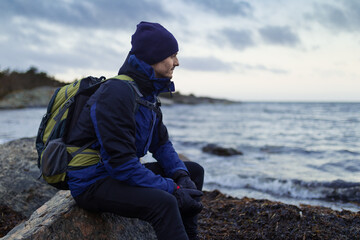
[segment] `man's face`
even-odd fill
[[[155,77],[158,78],[167,78],[171,79],[173,74],[174,68],[177,66],[179,66],[179,62],[177,57],[177,53],[176,53],[172,55],[163,60],[162,61],[155,64],[151,65],[153,68],[155,73]]]

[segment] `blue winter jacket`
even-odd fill
[[[129,84],[121,80],[114,79],[105,81],[90,98],[84,108],[79,115],[78,120],[68,136],[68,143],[81,146],[95,139],[98,141],[92,147],[100,150],[101,160],[98,164],[84,169],[68,171],[67,177],[70,190],[74,197],[80,194],[89,186],[99,180],[108,176],[131,185],[161,189],[170,193],[174,191],[174,183],[171,177],[177,170],[187,170],[184,164],[179,158],[169,139],[167,130],[162,121],[161,111],[157,113],[142,105],[135,106],[135,93]],[[152,67],[134,56],[129,54],[124,64],[120,69],[118,73],[130,76],[135,82],[143,96],[146,100],[155,103],[159,92],[174,91],[174,86],[170,79],[162,79],[156,78]],[[156,175],[140,163],[139,158],[144,156],[149,150],[163,169],[167,177]]]

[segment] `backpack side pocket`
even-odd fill
[[[71,161],[72,157],[67,151],[67,148],[65,144],[60,137],[59,139],[50,140],[44,151],[42,155],[42,160],[41,169],[43,176],[48,177],[54,176],[60,174],[65,173],[67,170],[68,163]]]

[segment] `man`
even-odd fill
[[[151,223],[159,239],[197,239],[197,214],[203,209],[200,201],[201,191],[203,183],[204,171],[200,165],[194,162],[185,162],[181,161],[169,140],[167,130],[162,121],[162,116],[157,99],[158,93],[174,91],[174,85],[171,80],[175,67],[180,66],[177,58],[178,44],[174,36],[158,23],[140,22],[132,38],[132,48],[118,74],[127,76],[134,80],[136,87],[132,87],[129,82],[117,79],[109,79],[93,94],[80,114],[77,122],[67,137],[68,144],[81,146],[96,139],[96,143],[91,146],[100,150],[101,160],[99,164],[83,169],[69,171],[67,176],[70,190],[75,200],[80,207],[94,211],[112,212],[122,216],[139,218]],[[141,164],[139,158],[144,156],[149,150],[157,161],[153,163]],[[143,101],[150,103],[151,107],[136,103],[136,93],[137,89],[141,93]]]

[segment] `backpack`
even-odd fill
[[[42,176],[47,183],[59,189],[67,190],[68,188],[66,173],[69,170],[73,170],[85,168],[97,164],[100,160],[100,155],[99,151],[89,148],[97,141],[95,140],[82,146],[75,146],[67,145],[65,141],[67,134],[75,124],[82,109],[92,94],[106,81],[105,76],[100,78],[89,76],[59,88],[55,91],[47,107],[47,111],[41,121],[36,139],[36,147],[38,155],[38,164],[41,174],[39,178]],[[127,82],[131,87],[135,95],[136,103],[135,102],[134,115],[137,110],[139,104],[143,105],[153,110],[157,113],[160,111],[158,107],[160,104],[158,100],[154,103],[149,102],[141,98],[142,96],[133,79],[126,75],[119,75],[111,79],[118,79]]]

